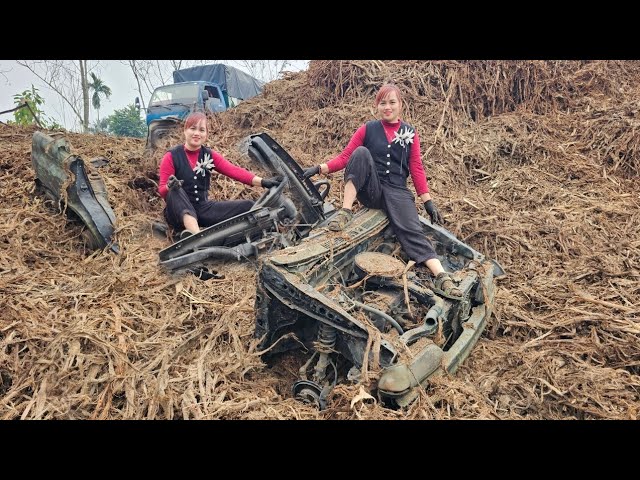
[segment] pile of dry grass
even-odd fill
[[[509,275],[499,283],[495,314],[480,342],[455,376],[437,378],[407,411],[391,411],[360,395],[359,385],[341,385],[332,392],[327,410],[318,412],[289,398],[300,360],[291,354],[269,368],[260,361],[253,333],[256,264],[220,264],[223,281],[168,276],[157,267],[157,252],[168,243],[151,235],[151,221],[161,216],[162,202],[154,193],[155,171],[162,152],[145,157],[143,141],[102,136],[67,134],[75,152],[87,159],[103,154],[111,162],[101,169],[117,219],[121,255],[85,250],[78,230],[34,193],[30,153],[32,129],[0,125],[0,294],[4,308],[0,318],[0,418],[329,418],[333,419],[460,418],[538,419],[581,418],[636,419],[639,402],[640,222],[636,121],[640,88],[640,62],[588,61],[333,61],[312,61],[308,70],[268,84],[263,94],[211,120],[211,145],[232,161],[255,169],[237,147],[244,136],[265,130],[305,167],[338,155],[358,126],[372,117],[372,97],[383,82],[391,80],[403,87],[406,119],[417,128],[434,199],[453,234],[501,263]],[[219,177],[210,191],[213,198],[256,198],[259,192]],[[341,174],[333,174],[331,199],[340,202]]]

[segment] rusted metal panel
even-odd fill
[[[69,142],[64,138],[55,139],[40,132],[35,132],[33,136],[31,158],[36,175],[37,182],[44,190],[47,196],[54,200],[61,210],[77,219],[86,226],[88,234],[88,242],[90,248],[98,249],[108,247],[118,254],[119,249],[114,237],[116,217],[109,204],[106,187],[100,175],[95,172],[88,174],[83,159],[79,156],[71,154],[71,148]]]

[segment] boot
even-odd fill
[[[436,290],[447,298],[459,300],[462,299],[462,293],[459,288],[456,287],[448,272],[440,272],[436,277],[434,284]]]
[[[342,208],[333,216],[328,225],[329,230],[334,231],[342,231],[352,218],[353,214],[352,210],[344,208]]]

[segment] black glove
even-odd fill
[[[431,219],[432,224],[443,224],[444,220],[438,211],[432,200],[429,200],[424,203],[424,206]]]
[[[320,167],[321,166],[317,165],[316,166],[310,167],[304,170],[303,175],[303,179],[307,179],[311,177],[320,173]]]
[[[264,177],[261,181],[261,184],[263,188],[270,188],[279,186],[282,181],[283,181],[283,177],[281,176],[276,176],[278,177],[273,177],[264,179]]]
[[[176,190],[182,187],[184,180],[178,180],[176,176],[175,175],[171,175],[168,179],[166,185],[169,190]]]

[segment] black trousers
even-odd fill
[[[385,210],[395,235],[409,258],[418,264],[437,257],[432,244],[425,236],[419,219],[414,196],[405,185],[394,185],[385,180],[380,180],[371,153],[366,147],[360,146],[353,152],[345,169],[345,184],[351,180],[357,192],[357,198],[365,207]]]
[[[199,203],[194,206],[190,201],[185,191],[181,188],[174,190],[169,190],[166,199],[166,205],[164,211],[164,216],[167,222],[174,230],[179,231],[184,230],[183,215],[188,214],[196,218],[200,227],[205,228],[242,213],[246,212],[252,208],[254,202],[249,200],[209,201]]]

